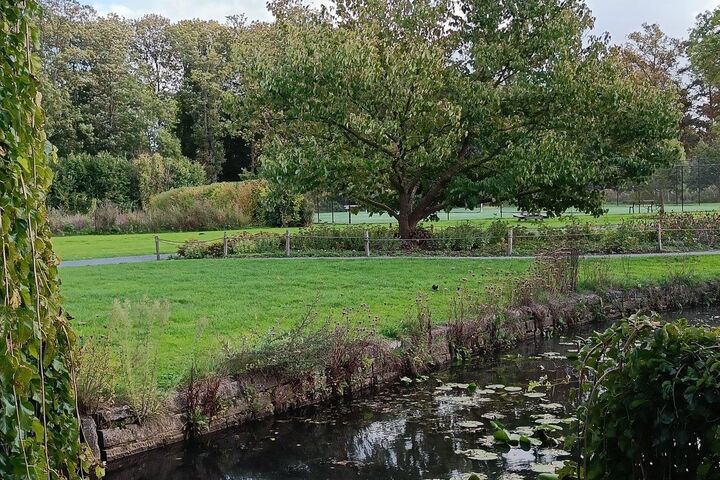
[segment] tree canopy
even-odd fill
[[[340,194],[398,219],[402,236],[411,236],[419,221],[450,208],[508,201],[528,210],[544,209],[556,215],[571,207],[598,214],[602,208],[602,189],[644,176],[678,159],[678,99],[675,91],[659,89],[640,74],[629,74],[622,61],[603,41],[588,34],[593,19],[583,2],[574,0],[420,0],[337,0],[330,9],[315,11],[294,3],[275,4],[277,21],[269,40],[250,49],[238,48],[235,110],[238,122],[251,116],[263,137],[262,165],[267,176],[302,191],[324,191]]]

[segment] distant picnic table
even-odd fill
[[[643,208],[645,207],[646,213],[650,213],[654,212],[656,203],[654,200],[641,200],[633,203],[629,205],[628,210],[628,214],[635,213],[641,213]]]
[[[547,215],[541,212],[519,212],[512,215],[519,220],[517,221],[526,221],[530,220],[539,221],[544,221],[547,217]]]

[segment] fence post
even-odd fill
[[[661,252],[663,251],[662,230],[661,220],[658,220],[657,227],[657,233],[658,251]]]
[[[227,232],[224,232],[223,243],[223,255],[226,259],[228,255],[228,239]]]
[[[290,257],[291,251],[291,239],[289,230],[286,230],[285,237],[285,252],[287,257]]]
[[[158,261],[161,260],[160,245],[160,241],[159,236],[156,235],[155,238],[155,242],[156,258]]]
[[[512,256],[513,254],[513,239],[514,235],[513,232],[513,228],[508,229],[507,238],[507,256]]]
[[[369,232],[365,229],[364,235],[365,251],[366,257],[370,257],[370,245]]]

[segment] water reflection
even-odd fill
[[[561,420],[573,415],[564,407],[570,403],[568,386],[537,390],[547,394],[541,398],[526,397],[528,383],[545,375],[552,382],[566,377],[571,368],[564,354],[573,347],[571,335],[526,344],[499,358],[478,359],[472,364],[439,372],[417,386],[407,387],[399,386],[369,399],[309,410],[254,423],[210,437],[204,444],[192,447],[176,446],[125,461],[120,470],[109,473],[108,480],[273,480],[280,479],[347,480],[352,479],[405,480],[462,478],[471,471],[491,479],[511,480],[537,478],[537,469],[562,457],[562,451],[538,447],[527,451],[517,448],[501,451],[487,442],[492,432],[488,418],[499,418],[509,429],[522,431],[542,421],[538,416],[545,414]],[[491,461],[472,460],[459,452],[472,449],[482,449],[500,454],[499,459]],[[720,324],[719,312],[693,314],[694,321]],[[471,393],[460,388],[448,388],[448,382],[477,384],[478,391]],[[522,386],[521,392],[508,391],[500,386]]]

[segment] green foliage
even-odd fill
[[[136,206],[138,202],[137,185],[132,162],[124,158],[111,155],[107,153],[100,153],[96,155],[80,154],[72,154],[60,160],[55,167],[55,177],[48,198],[48,203],[52,207],[74,212],[86,212],[91,209],[94,201],[101,201],[108,200],[128,208]]]
[[[70,212],[86,212],[92,209],[94,202],[110,201],[126,209],[148,205],[151,196],[175,188],[202,185],[207,180],[203,166],[184,157],[163,157],[159,154],[149,155],[141,155],[133,161],[102,152],[96,155],[82,154],[72,154],[60,160],[55,168],[55,177],[48,200],[50,206]]]
[[[71,372],[71,359],[75,337],[61,308],[57,272],[57,259],[52,250],[44,202],[53,175],[48,165],[54,156],[43,131],[44,114],[40,106],[37,77],[40,61],[34,52],[38,46],[38,32],[35,23],[41,13],[35,0],[11,1],[0,2],[0,153],[0,332],[4,344],[0,365],[0,470],[3,479],[79,479],[81,448]],[[87,458],[82,465],[91,468]]]
[[[255,216],[257,222],[261,225],[275,227],[291,227],[306,226],[312,224],[314,211],[312,203],[307,197],[301,194],[292,194],[277,185],[269,184],[261,191],[258,204],[259,208]]]
[[[319,322],[314,311],[310,308],[307,313],[287,330],[274,328],[259,338],[251,340],[238,350],[230,352],[223,368],[232,373],[242,375],[249,379],[278,378],[300,387],[307,382],[322,382],[321,386],[333,395],[353,392],[355,379],[380,371],[395,360],[387,343],[379,339],[374,326],[363,326],[355,319],[350,311],[344,311],[342,320],[336,321],[329,319]]]
[[[211,178],[217,178],[221,170],[221,166],[225,159],[225,146],[223,142],[226,133],[221,110],[224,94],[230,75],[228,58],[231,47],[240,29],[233,29],[214,21],[196,20],[184,20],[168,28],[167,33],[172,50],[180,66],[179,73],[180,79],[178,92],[176,97],[180,111],[178,130],[183,153],[204,165]]]
[[[584,400],[577,414],[583,424],[579,445],[585,457],[580,469],[582,479],[639,478],[658,479],[683,478],[720,479],[720,421],[717,415],[720,404],[720,328],[691,327],[684,321],[662,323],[658,317],[634,316],[593,337],[580,353],[581,396]]]
[[[720,35],[717,30],[720,25],[720,8],[717,8],[713,11],[707,12],[699,16],[696,27],[691,33],[689,45],[689,53],[693,69],[699,73],[707,82],[714,86],[720,86],[720,66],[717,59],[720,57]]]
[[[143,423],[148,418],[160,412],[163,406],[165,398],[158,386],[158,364],[159,346],[157,336],[169,320],[170,311],[168,303],[158,301],[133,304],[127,301],[121,302],[116,300],[113,305],[109,328],[116,363],[117,381],[116,389],[120,399],[128,404],[139,423]]]
[[[237,67],[244,81],[233,104],[236,123],[246,125],[248,117],[259,119],[251,130],[264,135],[263,172],[270,179],[298,192],[332,192],[397,218],[402,238],[411,238],[417,223],[447,208],[509,201],[525,210],[547,210],[555,215],[571,207],[598,214],[602,212],[602,189],[650,175],[656,168],[680,159],[677,129],[679,114],[676,92],[660,89],[639,75],[629,74],[625,64],[604,44],[585,35],[593,23],[589,10],[579,1],[514,0],[500,3],[494,0],[446,2],[400,0],[373,2],[334,2],[335,7],[317,12],[276,5],[277,24],[259,48],[255,43],[238,48]]]
[[[73,360],[75,361],[75,386],[79,411],[84,415],[94,415],[100,407],[109,403],[113,399],[115,391],[117,378],[113,370],[113,351],[112,346],[107,337],[92,337],[83,339],[82,345],[77,347]]]
[[[271,186],[264,180],[250,180],[243,182],[230,182],[174,189],[152,197],[150,201],[148,212],[152,218],[151,222],[157,230],[190,230],[236,228],[250,225],[273,226],[293,226],[304,225],[312,221],[312,205],[303,195],[288,195]]]
[[[193,230],[235,228],[251,225],[257,213],[261,193],[265,188],[264,182],[250,181],[251,182],[218,183],[194,187],[187,187],[170,190],[155,196],[150,199],[148,211],[157,230]]]
[[[200,164],[183,157],[164,157],[159,154],[153,155],[142,155],[133,161],[139,189],[139,197],[141,205],[147,207],[150,203],[150,199],[155,195],[177,188],[205,185],[206,175],[204,168]]]
[[[132,158],[140,154],[155,151],[159,136],[173,125],[176,107],[174,100],[156,95],[152,84],[146,83],[137,73],[142,62],[141,53],[134,45],[135,33],[132,25],[117,15],[98,17],[92,8],[82,6],[75,1],[47,2],[41,25],[43,40],[42,56],[44,75],[43,90],[48,92],[50,121],[48,134],[51,141],[56,144],[62,157],[81,152],[92,154],[107,151],[114,155]]]

